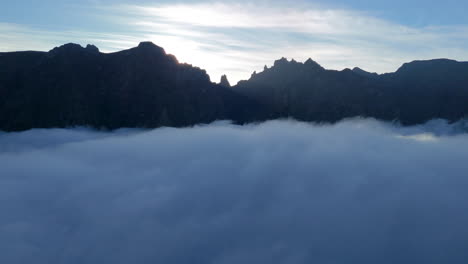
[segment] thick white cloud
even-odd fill
[[[468,162],[468,135],[459,132],[466,128],[466,123],[448,125],[442,121],[435,121],[423,126],[404,128],[371,120],[351,120],[332,125],[318,125],[288,121],[274,121],[255,125],[239,126],[222,123],[183,129],[164,128],[147,131],[135,130],[122,130],[111,133],[80,129],[33,130],[19,133],[0,133],[0,263],[304,263],[465,263],[468,256],[468,206]]]

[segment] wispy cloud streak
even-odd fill
[[[301,60],[312,57],[327,67],[339,69],[346,67],[358,66],[379,72],[393,71],[405,61],[416,59],[425,59],[437,57],[446,57],[458,59],[468,59],[468,52],[465,47],[468,42],[467,34],[462,34],[468,27],[435,27],[415,28],[394,23],[373,17],[369,14],[351,10],[331,9],[309,6],[301,8],[243,4],[209,3],[211,4],[182,4],[147,6],[130,5],[115,7],[116,13],[120,13],[126,22],[135,27],[135,30],[145,32],[146,36],[157,41],[168,44],[167,48],[174,53],[183,49],[179,47],[172,49],[170,44],[191,41],[189,46],[194,49],[180,55],[182,60],[192,62],[205,68],[216,77],[227,72],[236,80],[248,77],[253,70],[259,70],[265,65],[271,64],[273,60],[284,56]]]
[[[402,25],[375,17],[370,14],[354,10],[330,9],[316,6],[284,7],[272,5],[241,3],[189,3],[182,4],[130,5],[99,6],[95,10],[102,22],[116,27],[115,32],[104,33],[89,31],[48,32],[39,37],[39,32],[33,29],[17,28],[10,28],[9,38],[0,37],[1,41],[7,43],[2,49],[10,50],[14,47],[32,43],[24,40],[29,37],[41,47],[51,42],[46,40],[55,39],[54,44],[66,38],[70,41],[87,41],[102,46],[104,51],[113,51],[134,46],[141,40],[150,40],[163,47],[169,52],[177,56],[180,61],[191,63],[206,69],[215,81],[223,74],[228,74],[232,81],[248,78],[254,70],[261,70],[264,65],[271,65],[274,60],[284,56],[301,61],[311,57],[328,68],[338,69],[357,66],[373,71],[382,72],[395,71],[404,61],[442,57],[464,60],[468,60],[468,26],[432,26],[419,28]],[[5,28],[0,27],[0,32],[5,32]]]

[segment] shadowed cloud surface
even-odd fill
[[[98,132],[87,129],[37,129],[16,133],[0,133],[0,263],[333,263],[465,263],[467,258],[468,182],[467,143],[466,122],[450,124],[438,119],[421,126],[403,127],[367,119],[353,119],[330,125],[319,125],[286,120],[239,126],[223,122],[189,128],[163,128],[152,130],[118,130],[114,132]]]

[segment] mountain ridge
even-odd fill
[[[303,63],[283,58],[276,60],[270,68],[265,66],[262,72],[254,72],[248,80],[244,80],[231,87],[224,74],[220,84],[213,83],[205,70],[185,63],[179,63],[175,55],[167,54],[164,49],[150,42],[141,42],[137,47],[110,53],[103,53],[95,46],[89,44],[85,47],[71,43],[56,47],[47,52],[24,51],[0,53],[0,130],[12,131],[43,127],[60,127],[84,125],[100,128],[178,126],[186,126],[223,119],[230,119],[237,123],[244,123],[279,118],[294,118],[305,121],[332,122],[355,116],[371,117],[384,120],[396,120],[405,125],[421,123],[433,118],[443,118],[452,121],[467,117],[468,110],[468,63],[445,59],[421,60],[406,63],[393,73],[379,74],[365,71],[357,67],[340,71],[326,69],[310,58]]]
[[[344,118],[356,116],[371,117],[384,120],[396,120],[406,125],[422,123],[434,118],[442,118],[454,121],[466,117],[468,112],[468,63],[445,59],[438,59],[423,61],[415,61],[403,64],[396,72],[382,74],[370,73],[358,68],[341,70],[341,71],[325,69],[310,59],[303,63],[299,63],[294,60],[289,61],[283,58],[274,63],[270,69],[266,67],[264,71],[253,74],[249,80],[241,81],[233,88],[239,92],[274,107],[278,117],[291,117],[305,121],[333,122]]]
[[[211,82],[205,70],[178,62],[175,56],[166,54],[163,48],[147,42],[133,48],[111,53],[102,53],[93,48],[85,48],[75,44],[66,44],[46,52],[34,52],[4,53],[0,57],[0,130],[13,131],[41,127],[88,126],[111,129],[123,127],[133,127],[186,126],[201,123],[207,123],[220,119],[230,119],[237,122],[251,121],[247,113],[257,112],[257,105],[248,98]]]

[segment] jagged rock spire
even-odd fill
[[[220,82],[219,84],[224,87],[231,87],[231,86],[228,80],[226,75],[222,75],[221,78]]]

